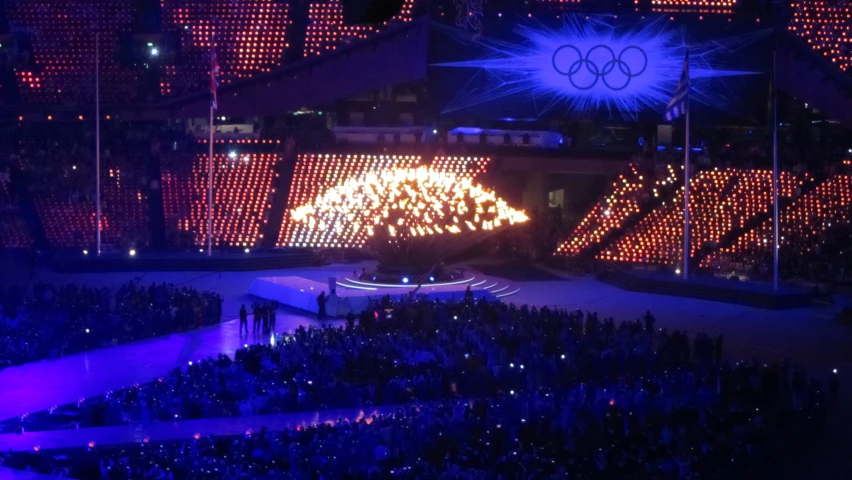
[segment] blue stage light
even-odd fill
[[[630,23],[624,18],[564,14],[562,29],[553,29],[532,20],[521,19],[514,29],[515,39],[480,37],[472,39],[461,30],[447,30],[450,36],[467,35],[459,39],[460,45],[473,45],[471,60],[437,63],[433,67],[475,69],[474,76],[484,75],[484,81],[473,78],[443,109],[443,113],[463,110],[496,101],[506,101],[519,95],[529,97],[540,116],[554,109],[580,111],[607,110],[629,118],[646,109],[662,111],[676,86],[682,70],[686,39],[665,15]],[[720,81],[726,77],[757,74],[765,72],[721,68],[737,58],[739,48],[767,37],[772,30],[760,30],[741,35],[701,42],[690,40],[691,100],[722,110],[737,101]]]
[[[403,277],[402,279],[402,283],[407,284],[409,283],[409,278],[407,277]]]
[[[430,276],[429,279],[430,282],[434,282],[435,280],[433,276]]]

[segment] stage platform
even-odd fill
[[[317,297],[323,291],[329,296],[331,280],[324,282],[297,276],[273,276],[254,279],[247,293],[264,299],[277,301],[281,304],[314,314],[318,313]],[[415,289],[417,285],[394,285],[365,282],[348,278],[336,278],[334,283],[337,295],[337,299],[330,299],[326,305],[326,312],[329,317],[342,317],[351,312],[357,314],[364,310],[371,300],[379,299],[389,294],[394,300],[406,295]],[[473,276],[466,279],[434,284],[425,284],[417,291],[417,295],[426,295],[432,299],[439,300],[462,299],[468,286],[476,299],[484,298],[491,300],[507,297],[517,293],[520,289],[501,281],[481,276]]]
[[[289,250],[266,252],[234,252],[218,253],[214,251],[212,256],[196,250],[195,252],[140,252],[133,256],[126,252],[104,253],[99,258],[90,253],[59,253],[52,258],[52,266],[55,271],[62,273],[104,272],[127,271],[205,271],[226,272],[271,270],[315,266],[320,262],[310,250]]]
[[[685,281],[681,276],[670,273],[647,271],[611,271],[600,275],[601,280],[629,291],[693,298],[770,309],[785,309],[809,307],[813,301],[813,294],[807,290],[784,286],[775,291],[770,284],[701,276],[694,276]]]

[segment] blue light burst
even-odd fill
[[[465,110],[488,103],[522,95],[523,102],[532,102],[538,117],[558,108],[565,112],[603,110],[629,118],[646,109],[661,110],[673,93],[681,73],[687,40],[666,17],[660,16],[650,20],[618,19],[613,16],[585,16],[565,14],[561,29],[556,30],[534,21],[517,24],[513,31],[519,38],[515,41],[483,36],[474,39],[457,30],[447,32],[475,52],[471,60],[436,63],[436,67],[476,70],[467,85],[456,92],[455,96],[444,108],[443,113]],[[737,97],[723,79],[730,77],[766,73],[766,69],[731,68],[731,64],[750,64],[740,50],[771,33],[767,29],[726,38],[701,41],[689,41],[690,55],[691,101],[725,110]]]

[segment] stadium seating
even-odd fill
[[[148,244],[149,236],[147,225],[147,200],[139,183],[141,176],[138,171],[133,173],[128,163],[125,169],[105,167],[102,172],[102,213],[101,236],[104,248],[142,248]],[[35,205],[43,224],[48,241],[56,248],[92,248],[95,243],[95,232],[96,210],[95,201],[81,191],[77,199],[46,191],[37,191],[34,195]]]
[[[770,171],[737,169],[731,168],[703,172],[691,180],[690,217],[690,251],[692,257],[707,244],[714,245],[721,241],[724,235],[736,229],[744,228],[750,219],[769,210],[772,198],[772,176]],[[682,260],[683,224],[683,190],[673,199],[643,219],[633,230],[599,254],[598,258],[604,260],[665,265],[675,265]],[[783,172],[781,176],[779,196],[791,197],[805,180]]]
[[[809,44],[811,48],[825,56],[843,71],[848,72],[852,63],[852,56],[850,56],[850,42],[852,42],[852,6],[846,2],[832,2],[824,0],[803,0],[790,3],[794,14],[787,29],[800,37]]]
[[[625,173],[620,175],[612,185],[604,199],[597,203],[574,230],[571,236],[558,247],[556,254],[569,256],[576,255],[593,245],[602,241],[607,234],[622,227],[629,218],[639,213],[643,197],[657,196],[660,189],[672,186],[677,179],[677,170],[671,165],[665,166],[666,175],[659,177],[652,175],[643,175],[637,165],[631,163],[627,168]]]
[[[284,54],[289,45],[288,26],[291,22],[288,11],[289,2],[270,0],[243,0],[236,2],[229,0],[162,0],[162,17],[164,30],[179,36],[181,52],[179,62],[175,64],[164,64],[161,68],[161,80],[160,91],[162,95],[177,95],[195,91],[202,91],[208,80],[211,50],[214,44],[220,69],[219,81],[223,84],[258,73],[266,72],[282,64]]]
[[[275,153],[262,153],[240,152],[241,141],[235,141],[231,152],[214,153],[214,179],[213,242],[215,246],[222,246],[252,248],[257,245],[261,237],[261,229],[268,211],[273,191],[274,168],[280,158]],[[208,156],[204,154],[197,154],[192,162],[191,172],[184,172],[165,167],[163,173],[164,214],[169,230],[189,232],[195,245],[206,244],[207,224],[207,210]]]
[[[90,104],[94,101],[95,81],[94,75],[95,33],[99,35],[100,52],[101,96],[102,101],[114,103],[126,103],[138,90],[138,77],[131,68],[119,65],[117,59],[118,41],[121,34],[130,31],[137,1],[131,0],[113,0],[95,3],[85,0],[13,0],[5,3],[6,13],[13,31],[30,34],[32,43],[32,69],[15,71],[23,102],[40,104]]]
[[[820,244],[820,236],[830,228],[849,224],[852,201],[852,175],[835,175],[819,185],[812,191],[802,196],[779,214],[781,229],[779,236],[780,246],[792,248],[793,253],[803,255]],[[711,255],[703,262],[703,266],[716,268],[734,265],[752,266],[767,258],[771,258],[773,239],[773,219],[769,218],[759,226],[743,235],[733,245],[723,248]]]
[[[326,52],[335,50],[340,45],[349,43],[354,40],[366,38],[371,34],[379,31],[380,27],[368,25],[344,25],[343,18],[343,5],[341,0],[325,0],[318,2],[311,2],[309,6],[308,23],[306,31],[304,57],[320,55]],[[400,14],[390,21],[408,22],[412,20],[414,0],[403,0],[403,5]]]
[[[50,195],[36,198],[35,203],[39,215],[42,221],[48,241],[56,248],[89,248],[95,244],[95,205],[91,202],[73,202],[62,199],[57,196]],[[102,215],[102,234],[108,230],[110,223],[106,215]]]
[[[652,0],[652,5],[656,8],[694,8],[720,10],[725,10],[729,11],[737,5],[737,0]],[[635,5],[639,3],[639,0],[634,0]]]
[[[0,248],[29,248],[33,243],[26,226],[21,217],[18,206],[13,196],[9,178],[0,174]]]

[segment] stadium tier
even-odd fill
[[[642,173],[639,166],[630,163],[625,172],[618,176],[603,199],[595,205],[574,230],[570,238],[558,246],[556,255],[577,255],[594,245],[600,243],[610,232],[622,228],[627,220],[639,214],[641,205],[647,199],[658,196],[660,190],[673,187],[678,177],[678,168],[670,165],[662,166],[659,173],[651,172]]]
[[[833,2],[821,0],[792,1],[790,5],[793,10],[793,16],[787,29],[800,37],[813,49],[830,59],[837,67],[844,71],[849,71],[852,58],[850,50],[852,39],[852,6],[846,2]]]
[[[345,25],[343,19],[343,4],[341,0],[327,0],[319,2],[310,2],[308,16],[308,24],[306,30],[304,56],[306,57],[319,55],[337,49],[339,45],[344,45],[358,39],[363,39],[380,30],[380,27],[367,25]],[[412,20],[413,9],[415,0],[403,0],[402,7],[399,15],[395,16],[391,21],[407,22]]]
[[[215,46],[217,57],[220,67],[219,83],[226,83],[258,73],[265,72],[281,65],[290,42],[288,27],[291,23],[289,16],[289,3],[272,0],[245,0],[238,2],[226,0],[164,0],[161,5],[164,30],[179,37],[181,52],[181,61],[164,63],[161,67],[161,95],[184,94],[203,90],[209,74],[211,47]]]
[[[271,196],[274,192],[272,180],[276,177],[275,168],[279,160],[279,155],[272,153],[250,153],[233,151],[214,154],[214,173],[213,245],[220,246],[251,248],[257,246],[262,236],[261,230],[270,206]],[[193,245],[205,245],[207,232],[207,208],[208,156],[202,153],[195,155],[188,154],[167,159],[163,175],[164,216],[167,224],[167,229],[172,235],[183,234],[189,237]],[[181,161],[191,162],[190,170],[177,166]]]
[[[693,258],[703,248],[716,246],[729,234],[737,230],[748,228],[748,222],[758,215],[767,213],[771,207],[772,191],[772,175],[770,171],[729,168],[702,172],[691,180],[690,215],[690,251]],[[651,213],[612,245],[607,246],[597,256],[600,260],[667,265],[675,265],[682,261],[683,223],[683,193],[682,188],[676,196]],[[783,172],[780,178],[780,195],[784,198],[792,198],[805,179]]]
[[[31,188],[35,205],[42,222],[48,241],[56,248],[91,248],[95,242],[96,210],[93,187],[86,182],[94,173],[82,164],[65,165],[59,176],[52,176],[32,181]],[[131,156],[125,157],[114,156],[107,164],[101,174],[102,202],[102,241],[106,248],[142,248],[148,245],[149,238],[147,219],[147,197],[143,194],[144,178],[140,163]],[[54,186],[61,183],[66,186],[63,190]]]
[[[12,0],[5,3],[6,13],[13,32],[29,34],[32,42],[31,66],[14,71],[23,102],[39,104],[93,103],[95,90],[94,61],[96,48],[95,33],[99,35],[101,86],[101,101],[112,103],[129,103],[138,91],[138,79],[134,69],[119,64],[117,52],[120,35],[131,31],[133,17],[137,2],[133,0],[116,0],[94,4],[86,0]]]
[[[835,175],[800,197],[779,215],[781,229],[779,233],[779,243],[785,253],[800,256],[819,248],[823,241],[823,235],[830,229],[850,225],[850,206],[852,199],[852,175]],[[722,248],[705,259],[701,265],[718,270],[729,269],[733,267],[749,269],[757,265],[763,265],[772,258],[773,230],[773,219],[769,218],[757,227],[747,232],[732,245]]]
[[[0,175],[0,248],[29,248],[32,243],[31,237],[21,216],[18,204],[13,195],[11,182],[8,176],[4,175]]]

